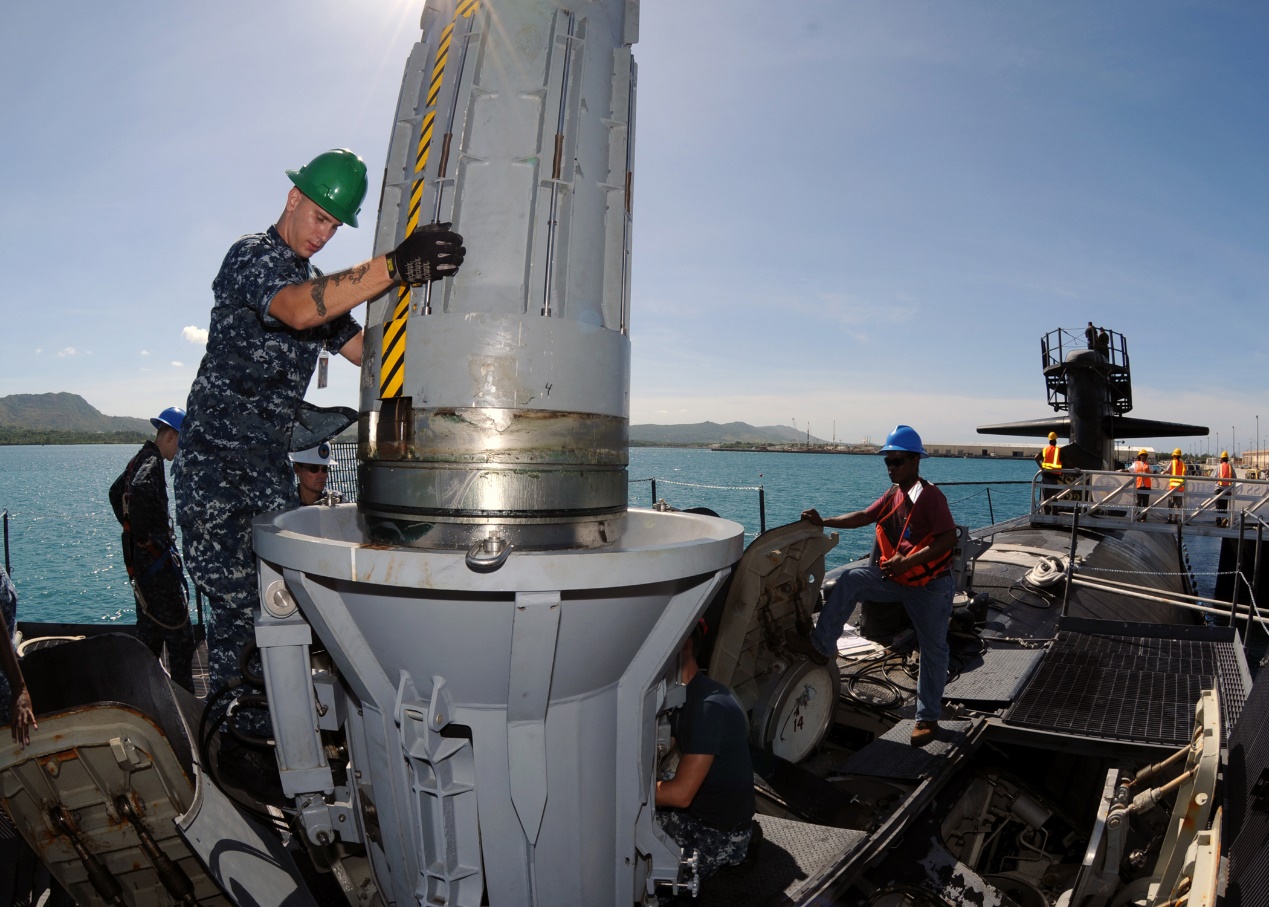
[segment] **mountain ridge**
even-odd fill
[[[708,421],[699,423],[666,425],[644,423],[629,425],[629,442],[634,446],[706,446],[716,444],[794,444],[807,442],[807,434],[788,426],[755,426],[742,422],[718,423]],[[811,435],[810,444],[823,444],[827,442]]]
[[[90,404],[80,395],[64,392],[37,394],[14,394],[0,398],[0,427],[41,431],[76,432],[139,432],[148,436],[154,432],[148,420],[131,417],[105,415]]]
[[[69,435],[81,436],[79,442],[98,440],[129,442],[150,437],[154,431],[147,419],[104,415],[77,393],[57,392],[37,394],[14,394],[0,398],[0,443],[75,443],[65,439]],[[697,423],[664,425],[651,423],[633,424],[629,427],[630,443],[635,446],[707,446],[717,444],[749,444],[758,445],[807,443],[807,434],[788,426],[756,426],[743,422],[720,423],[706,421]],[[810,444],[824,444],[824,440],[811,435]]]

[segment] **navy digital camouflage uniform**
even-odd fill
[[[172,679],[194,693],[192,666],[196,646],[188,608],[188,590],[170,518],[163,456],[154,441],[147,441],[109,489],[109,498],[116,517],[125,528],[123,543],[137,605],[137,634],[158,658],[166,642]]]
[[[656,821],[682,849],[685,857],[695,851],[698,855],[698,875],[702,884],[724,867],[739,865],[747,855],[752,835],[752,824],[740,830],[724,831],[707,826],[689,812],[681,810],[659,810],[656,814]],[[661,898],[662,903],[674,903],[673,897]]]
[[[240,678],[239,656],[254,638],[254,613],[259,603],[251,524],[256,515],[299,505],[294,478],[287,454],[294,420],[322,348],[338,351],[361,331],[350,314],[309,330],[295,330],[267,313],[277,291],[322,275],[320,271],[290,248],[273,226],[266,233],[244,236],[231,247],[212,285],[215,296],[206,351],[190,393],[173,471],[178,521],[182,529],[187,570],[208,599],[207,626],[209,671],[212,690]],[[237,726],[262,737],[271,733],[264,713],[247,709]]]
[[[681,847],[685,855],[698,852],[698,874],[702,884],[726,866],[740,864],[746,857],[751,840],[755,807],[752,764],[747,743],[747,718],[726,687],[699,670],[687,685],[685,705],[672,717],[672,732],[684,754],[699,753],[715,756],[708,772],[688,809],[658,808],[655,820]]]
[[[0,614],[3,614],[4,623],[9,632],[9,636],[0,640],[0,645],[13,645],[13,639],[16,633],[17,594],[6,571],[0,566]],[[4,671],[0,669],[0,724],[7,724],[11,719],[12,689]]]

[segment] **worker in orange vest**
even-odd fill
[[[1217,488],[1216,510],[1222,514],[1227,514],[1228,498],[1231,492],[1232,481],[1236,476],[1233,468],[1229,461],[1228,451],[1222,451],[1221,458],[1216,470]],[[1226,515],[1217,518],[1217,526],[1228,526],[1228,519]]]
[[[1131,467],[1131,471],[1137,474],[1136,483],[1136,502],[1138,509],[1143,510],[1149,506],[1150,500],[1150,492],[1152,488],[1152,479],[1148,477],[1153,471],[1149,462],[1148,451],[1141,449]],[[1137,521],[1145,521],[1144,511],[1137,516]]]
[[[1042,484],[1041,495],[1042,501],[1046,501],[1056,493],[1056,486],[1062,484],[1062,471],[1061,452],[1057,445],[1057,436],[1056,432],[1049,432],[1048,437],[1048,445],[1042,452],[1035,457],[1042,470],[1041,480]],[[1046,504],[1043,509],[1045,513],[1051,512]]]
[[[1171,493],[1169,500],[1169,509],[1183,509],[1183,499],[1185,484],[1183,477],[1187,474],[1186,465],[1182,458],[1182,452],[1180,448],[1175,448],[1167,472],[1170,477],[1168,485]],[[1174,515],[1169,515],[1169,523],[1176,522],[1178,518]]]

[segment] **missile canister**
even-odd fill
[[[390,291],[369,304],[360,400],[360,507],[376,539],[428,548],[545,549],[605,546],[621,536],[627,501],[631,193],[637,4],[626,0],[589,0],[566,5],[547,0],[430,0],[422,17],[423,37],[407,63],[386,170],[375,243],[376,255],[390,250],[410,232],[432,222],[449,222],[463,235],[468,255],[459,275],[422,287]]]

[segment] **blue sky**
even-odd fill
[[[631,421],[783,424],[842,439],[881,438],[897,421],[913,424],[932,442],[973,441],[976,424],[1046,417],[1037,350],[1042,333],[1093,321],[1128,335],[1137,416],[1211,425],[1211,445],[1252,447],[1261,408],[1269,424],[1263,377],[1269,364],[1269,116],[1269,8],[1261,4],[1165,2],[1061,3],[644,0],[641,8],[636,156]],[[332,146],[353,147],[377,173],[384,163],[402,67],[417,34],[421,3],[294,0],[177,4],[125,2],[113,4],[6,4],[0,14],[0,176],[4,354],[0,394],[74,391],[107,414],[147,416],[184,399],[196,369],[211,302],[210,283],[231,241],[275,221],[289,184],[281,172]],[[343,229],[315,261],[329,271],[370,256],[372,229]],[[356,406],[356,370],[342,364],[313,401]]]

